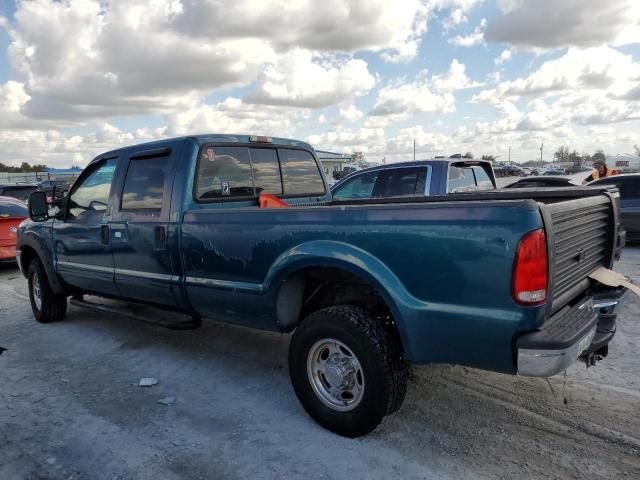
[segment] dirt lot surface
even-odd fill
[[[371,436],[355,440],[343,439],[320,428],[307,416],[295,398],[286,369],[288,337],[208,322],[199,330],[177,332],[84,308],[70,307],[66,321],[45,326],[34,322],[28,303],[25,280],[13,266],[0,266],[0,345],[10,349],[0,357],[0,479],[148,479],[209,478],[268,479],[276,478],[341,479],[577,478],[608,479],[640,478],[640,301],[631,298],[621,314],[609,357],[593,369],[574,364],[565,374],[550,380],[515,377],[452,366],[413,367],[408,397],[402,409]],[[640,281],[640,248],[628,248],[616,269]],[[159,384],[145,389],[136,385],[142,377],[157,377]],[[164,397],[175,397],[173,405],[158,404]],[[147,314],[152,319],[159,313],[148,309]]]

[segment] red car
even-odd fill
[[[11,260],[15,260],[16,254],[17,229],[19,224],[28,217],[28,211],[25,203],[12,197],[4,197],[0,196],[0,261]]]

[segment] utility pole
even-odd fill
[[[540,160],[542,164],[543,162],[543,145],[545,145],[541,142],[540,150],[541,154],[540,155]]]
[[[413,143],[413,159],[415,162],[416,158],[416,142],[414,138]]]
[[[509,146],[508,155],[508,163],[511,164],[511,160],[510,156],[511,150],[511,146]]]

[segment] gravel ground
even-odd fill
[[[640,357],[635,353],[640,342],[640,301],[632,297],[622,312],[608,358],[591,369],[579,364],[551,380],[517,377],[452,366],[414,366],[407,399],[402,409],[373,434],[357,440],[343,439],[320,428],[306,415],[293,394],[286,367],[288,336],[245,329],[209,321],[199,330],[179,332],[71,306],[66,321],[45,326],[34,322],[28,303],[25,280],[13,266],[0,266],[0,345],[10,349],[0,357],[0,479],[104,479],[251,478],[351,479],[570,478],[611,479],[640,478]],[[628,248],[616,269],[640,281],[640,248]],[[141,377],[157,377],[159,384],[146,388],[136,386]],[[176,398],[171,406],[157,403],[166,396]],[[158,316],[157,311],[147,310],[148,317]]]

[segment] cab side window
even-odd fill
[[[109,159],[94,166],[92,171],[80,182],[69,196],[69,213],[74,217],[79,217],[91,212],[97,211],[102,212],[107,209],[111,186],[116,164],[116,159]]]
[[[494,190],[495,187],[489,175],[485,169],[481,166],[473,166],[472,168],[474,172],[478,190]]]
[[[451,166],[449,169],[449,176],[448,189],[449,193],[467,192],[476,190],[476,182],[473,170],[469,167],[463,167]]]
[[[122,210],[155,209],[160,210],[162,206],[165,178],[169,156],[163,156],[161,157],[131,159],[127,172],[122,193]]]

